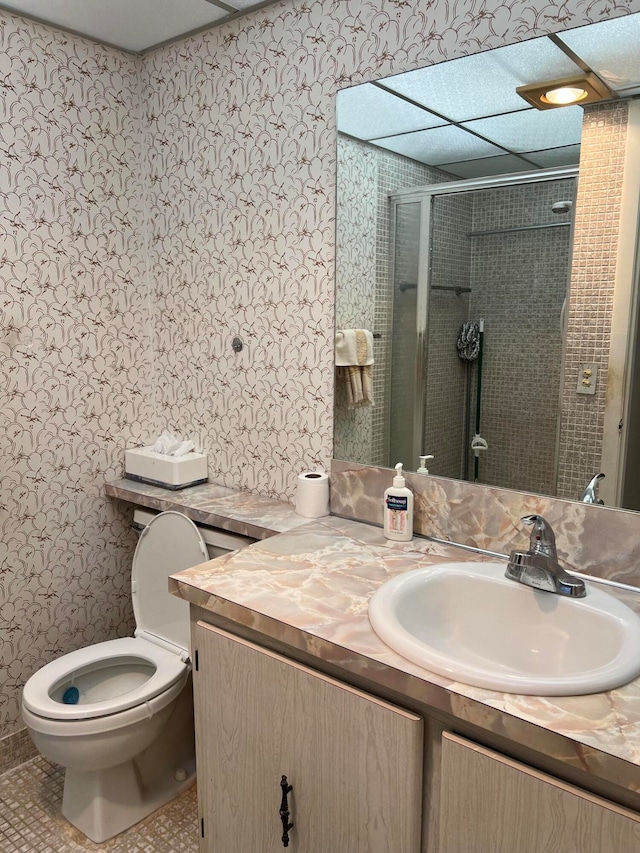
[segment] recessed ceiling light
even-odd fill
[[[555,88],[549,90],[539,97],[543,103],[558,106],[562,106],[579,103],[587,98],[588,94],[587,90],[581,87],[571,86],[564,86]]]
[[[581,75],[517,87],[516,92],[525,100],[539,110],[556,108],[576,104],[583,104],[615,98],[614,94],[594,73],[586,73]]]

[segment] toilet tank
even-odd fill
[[[256,539],[209,526],[195,523],[206,545],[210,560],[232,551],[241,549],[257,541]],[[159,512],[149,509],[135,508],[132,527],[139,533]]]

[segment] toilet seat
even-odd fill
[[[125,710],[97,717],[69,720],[63,720],[40,716],[31,711],[22,703],[22,718],[32,733],[60,738],[72,737],[76,740],[117,731],[119,729],[126,729],[145,724],[152,718],[162,712],[167,706],[172,704],[184,688],[190,678],[190,668],[185,666],[182,678],[178,679],[173,685],[153,698]]]
[[[111,640],[71,652],[47,664],[28,679],[23,692],[23,704],[26,709],[37,716],[51,719],[73,721],[108,716],[145,703],[167,690],[190,670],[189,665],[176,654],[139,637]],[[74,674],[94,672],[119,664],[123,666],[129,664],[140,665],[149,664],[156,669],[143,683],[119,695],[95,702],[66,705],[50,696],[58,684],[72,684]]]
[[[143,530],[134,554],[132,569],[132,599],[136,625],[135,637],[110,640],[68,653],[47,664],[31,676],[25,685],[22,698],[23,708],[37,717],[54,721],[78,721],[108,717],[139,706],[142,717],[151,716],[158,701],[151,705],[154,699],[186,679],[190,671],[188,659],[189,619],[187,603],[169,594],[167,586],[169,575],[208,560],[206,546],[195,524],[180,512],[168,511],[157,515]],[[84,684],[78,704],[63,704],[62,693],[77,681],[78,686]]]

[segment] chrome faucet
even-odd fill
[[[582,502],[600,505],[604,505],[604,501],[598,496],[598,486],[600,480],[604,479],[605,475],[604,473],[597,473],[590,481],[584,491],[580,499]]]
[[[529,551],[512,551],[505,574],[506,577],[532,587],[561,595],[580,598],[586,596],[586,589],[583,581],[565,572],[559,564],[558,560],[554,533],[549,523],[541,515],[526,515],[521,520],[526,524],[532,525]]]

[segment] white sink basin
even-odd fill
[[[377,635],[400,655],[429,670],[459,682],[505,692],[539,695],[572,695],[601,692],[623,685],[640,674],[640,618],[628,607],[587,583],[587,597],[577,600],[530,588],[504,577],[506,563],[467,562],[436,565],[408,572],[387,582],[374,594],[369,605],[369,618]]]

